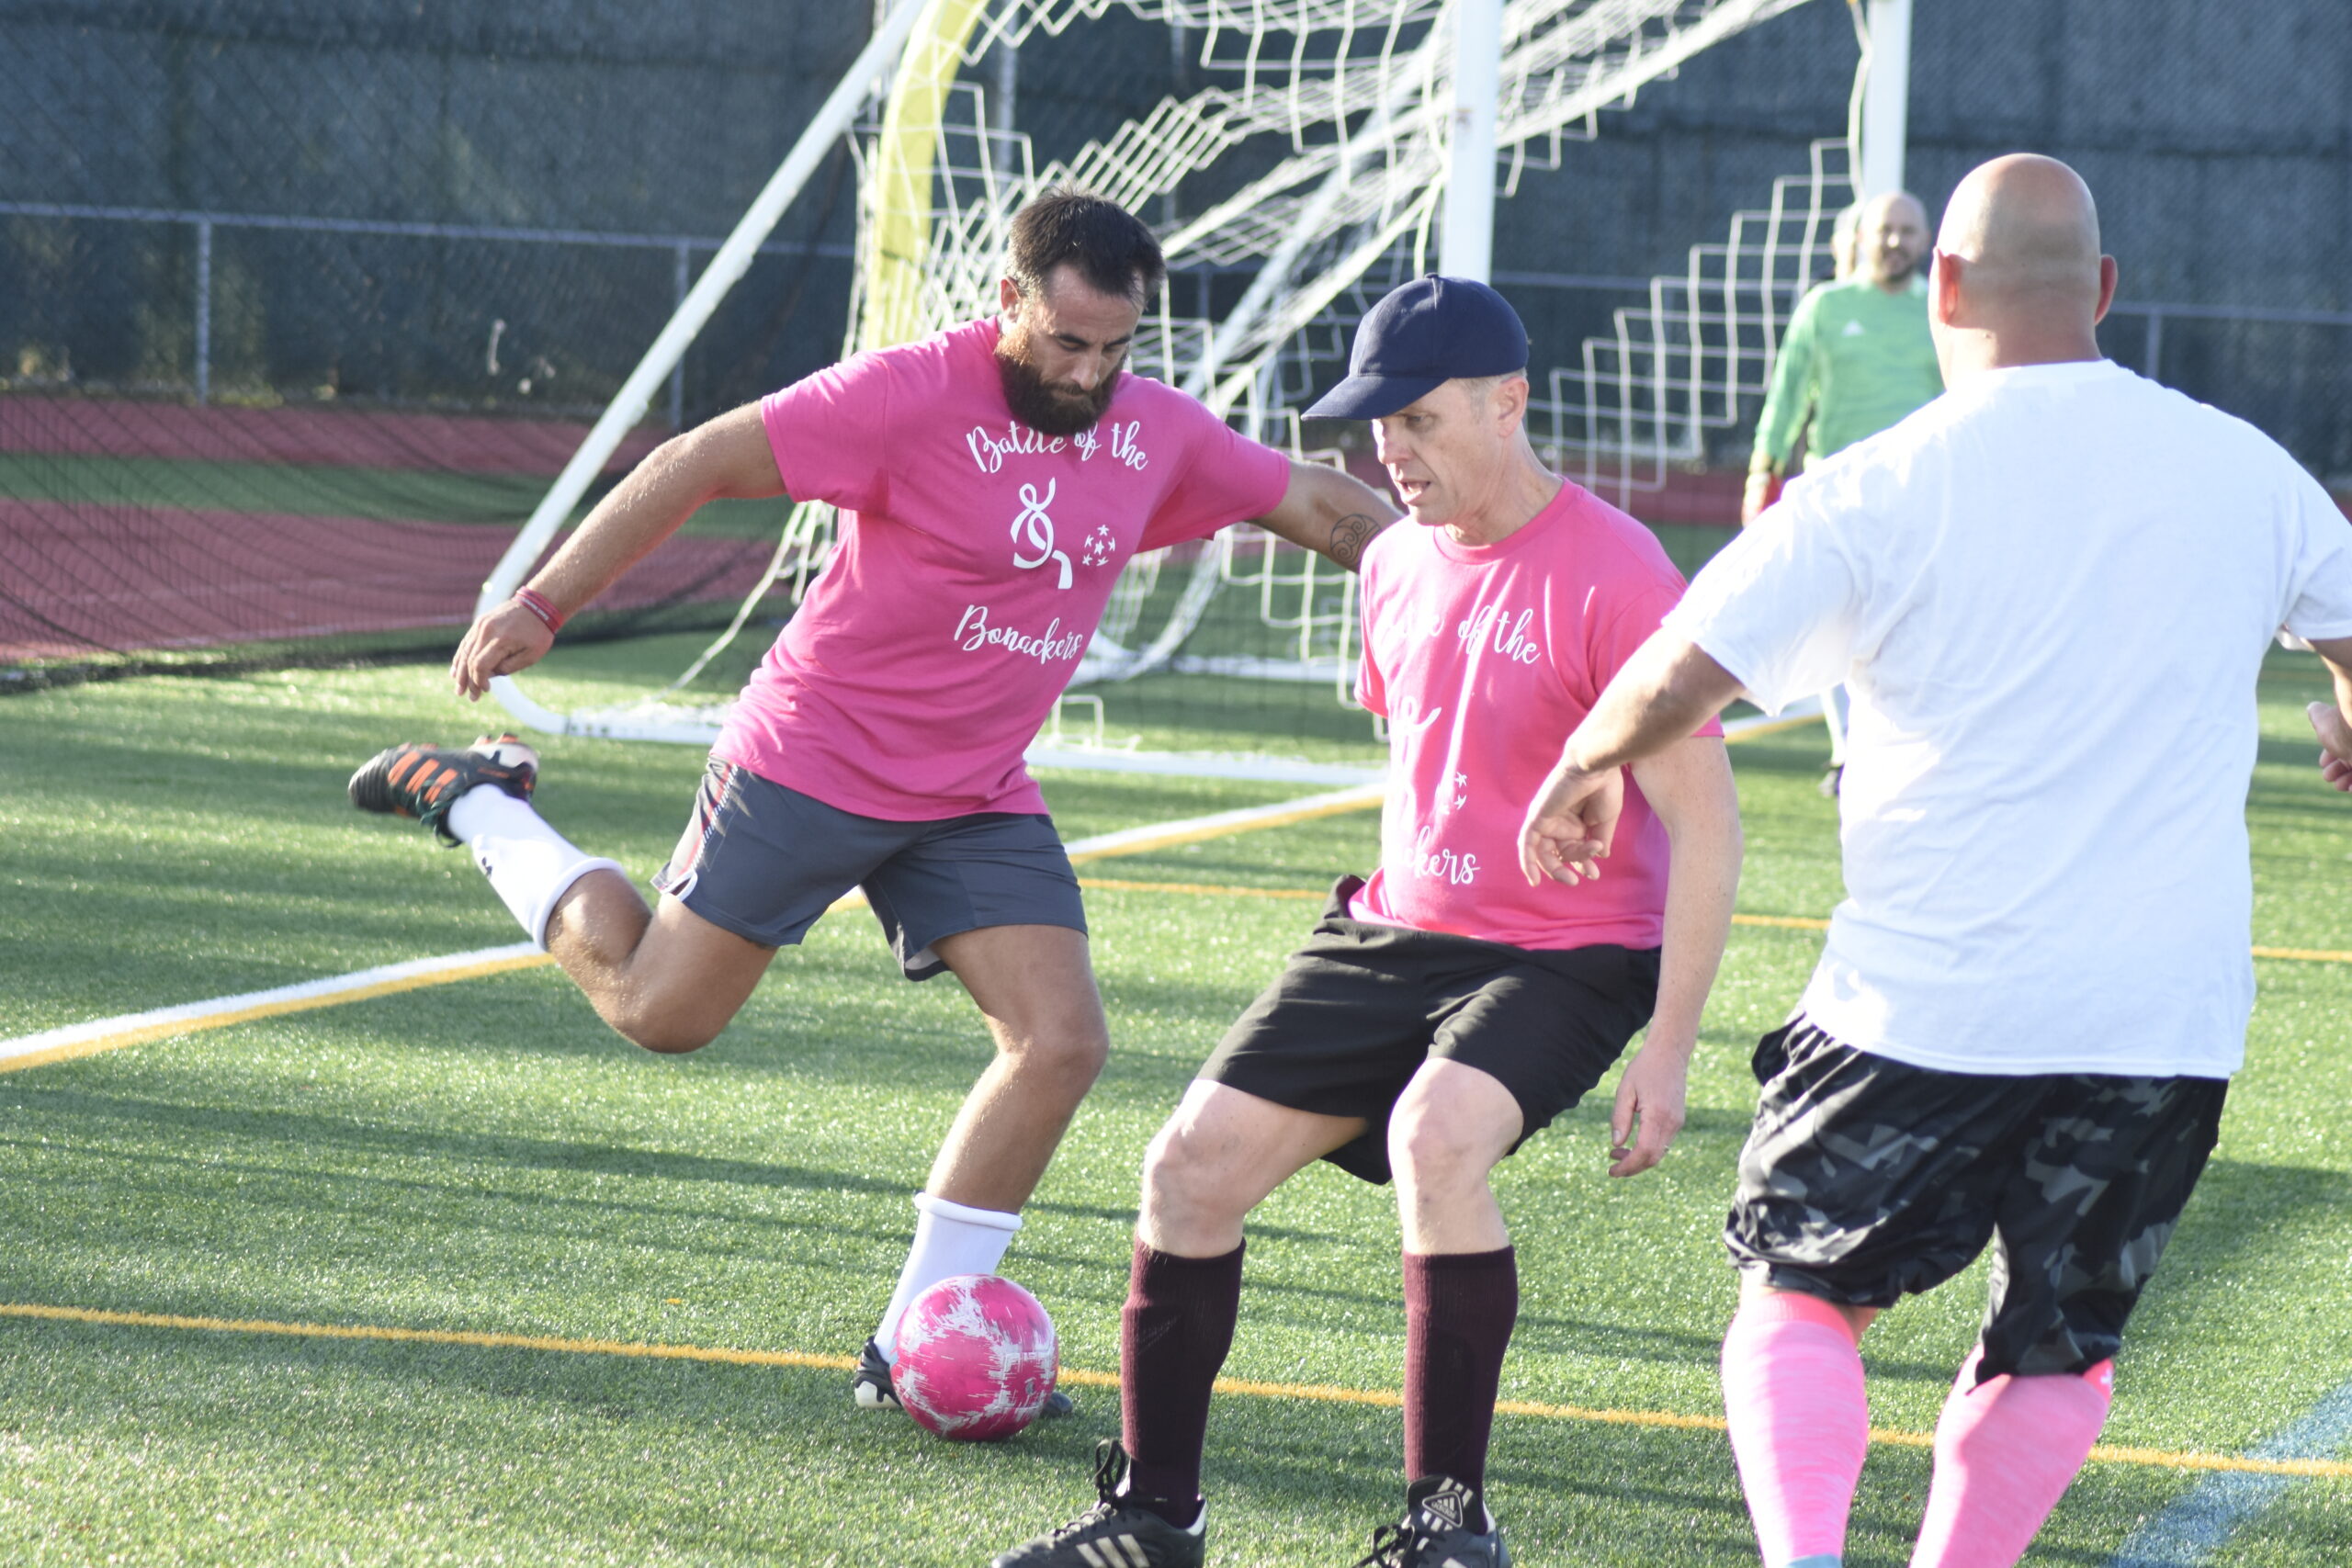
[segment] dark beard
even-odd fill
[[[1925,255],[1902,266],[1899,270],[1886,273],[1880,280],[1883,287],[1890,288],[1906,284],[1920,272],[1922,264],[1926,259]]]
[[[1091,389],[1082,392],[1048,384],[1025,355],[1013,333],[1001,336],[994,355],[1005,398],[1015,421],[1046,436],[1070,436],[1092,427],[1105,412],[1119,381],[1116,371]]]

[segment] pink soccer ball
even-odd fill
[[[918,1296],[903,1314],[898,1330],[892,1382],[900,1404],[918,1423],[937,1435],[956,1440],[991,1441],[1012,1438],[1035,1420],[1056,1384],[1058,1371],[1057,1339],[1043,1304],[1020,1285],[996,1275],[963,1275],[943,1280]]]

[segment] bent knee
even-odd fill
[[[673,1055],[691,1053],[713,1042],[723,1031],[729,1019],[712,1020],[682,1009],[659,1007],[624,1006],[609,1010],[605,1016],[610,1026],[630,1043],[654,1054]]]
[[[1109,1048],[1107,1029],[1100,1015],[1069,1017],[1000,1039],[997,1049],[1020,1071],[1050,1076],[1057,1080],[1091,1082],[1106,1064]]]
[[[1193,1134],[1180,1120],[1165,1125],[1148,1149],[1143,1172],[1143,1207],[1148,1216],[1188,1227],[1205,1223],[1240,1219],[1249,1206],[1235,1196],[1225,1161],[1218,1157],[1207,1140]]]
[[[1392,1121],[1389,1137],[1390,1163],[1398,1180],[1408,1185],[1434,1186],[1468,1181],[1483,1181],[1508,1146],[1497,1141],[1492,1128],[1467,1125],[1442,1116],[1419,1116]]]

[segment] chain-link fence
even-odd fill
[[[481,576],[866,35],[867,6],[717,0],[658,8],[524,0],[496,7],[424,7],[386,0],[0,0],[0,671],[277,659],[447,645],[463,623]],[[1979,0],[1917,10],[1909,179],[1933,210],[1968,166],[2019,146],[2068,157],[2093,185],[2125,287],[2102,338],[2116,359],[2256,422],[2326,479],[2352,484],[2352,26],[2342,0],[2217,7],[2192,0]],[[1610,314],[1804,163],[1808,142],[1842,128],[1856,49],[1845,6],[1818,0],[1697,57],[1545,168],[1529,167],[1498,213],[1496,269],[1531,324],[1541,377],[1610,327]],[[848,157],[837,152],[689,355],[622,463],[662,434],[807,373],[838,353],[850,290],[856,198]],[[1110,6],[1079,71],[1066,39],[1046,36],[976,69],[1048,158],[1103,132],[1199,71],[1193,41]],[[609,629],[711,615],[759,575],[776,518],[748,508],[707,513],[663,567],[617,594]],[[1675,491],[1691,524],[1729,523],[1736,490],[1699,473]],[[1228,308],[1249,278],[1235,271],[1175,280],[1214,311]],[[1747,431],[1711,434],[1704,461],[1736,468]],[[1186,188],[1154,220],[1175,221],[1224,193]]]

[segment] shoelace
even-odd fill
[[[1059,1544],[1081,1535],[1093,1527],[1113,1517],[1121,1511],[1120,1505],[1105,1497],[1083,1515],[1055,1529],[1046,1540],[1051,1543]]]
[[[1385,1525],[1374,1530],[1372,1551],[1353,1564],[1351,1568],[1404,1568],[1406,1551],[1414,1541],[1414,1533],[1406,1525]]]
[[[1123,1449],[1115,1439],[1100,1439],[1096,1449],[1095,1479],[1099,1497],[1095,1506],[1079,1517],[1057,1529],[1046,1539],[1057,1544],[1068,1540],[1125,1510],[1115,1493],[1128,1463]]]

